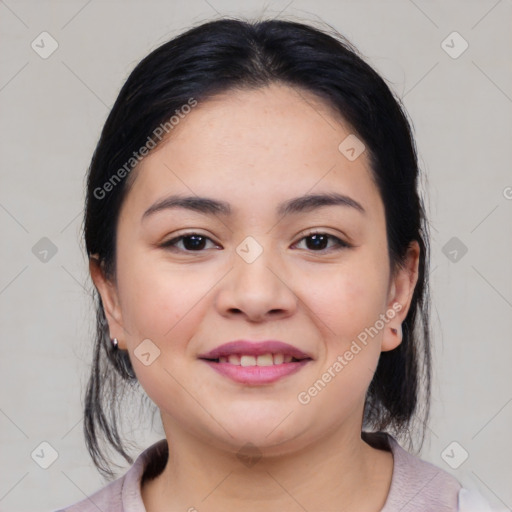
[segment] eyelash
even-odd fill
[[[314,231],[306,234],[294,245],[308,238],[315,236],[325,236],[334,241],[334,247],[318,250],[319,251],[311,250],[311,252],[323,253],[345,249],[352,247],[352,246],[343,240],[331,234],[319,231]],[[189,253],[198,252],[204,252],[203,250],[195,251],[184,249],[177,249],[176,244],[185,239],[195,236],[207,240],[214,242],[208,237],[199,233],[193,232],[189,232],[162,243],[160,247],[170,250]]]

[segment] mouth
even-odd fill
[[[222,375],[242,384],[253,385],[269,384],[298,371],[314,359],[309,355],[288,344],[276,341],[256,342],[249,342],[240,340],[222,345],[205,354],[199,356],[199,359],[204,361],[213,369]]]
[[[277,353],[268,353],[260,355],[242,354],[232,354],[228,356],[221,356],[218,358],[199,358],[215,363],[226,363],[232,365],[246,367],[255,367],[253,366],[264,367],[291,363],[295,363],[306,360],[312,360],[309,357],[297,358],[289,354]]]

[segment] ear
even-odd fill
[[[409,246],[403,266],[399,266],[392,277],[389,290],[386,316],[390,319],[385,328],[381,349],[383,351],[390,351],[397,347],[402,341],[402,324],[406,317],[409,310],[413,294],[418,278],[418,274],[420,250],[418,242],[415,239]]]
[[[123,322],[116,284],[110,279],[106,277],[103,266],[96,254],[89,258],[89,270],[94,284],[100,295],[109,327],[110,338],[118,338],[118,347],[121,349],[126,349],[125,342],[125,330],[123,327]]]

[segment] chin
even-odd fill
[[[249,420],[245,417],[235,422],[232,417],[229,424],[224,424],[227,430],[233,437],[229,436],[223,430],[223,436],[226,442],[230,444],[237,451],[242,447],[250,444],[264,451],[266,455],[276,455],[293,449],[292,445],[296,444],[295,439],[301,435],[305,423],[301,422],[301,429],[297,431],[297,423],[288,421],[289,418],[285,419],[289,412],[283,414],[277,421],[274,416],[270,417],[264,417],[260,416],[257,420]]]

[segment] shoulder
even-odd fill
[[[168,453],[166,440],[162,439],[149,447],[140,454],[127,472],[121,477],[111,482],[100,490],[78,502],[55,512],[98,512],[98,510],[113,512],[145,512],[141,494],[141,481],[146,478],[152,478],[162,469],[166,462]]]
[[[381,432],[372,435],[365,434],[365,440],[374,446],[383,449],[388,449],[392,452],[394,463],[391,485],[385,505],[381,512],[393,512],[397,510],[404,512],[430,512],[434,510],[438,512],[458,512],[458,495],[462,487],[459,481],[446,471],[408,452],[389,434]]]
[[[126,477],[126,473],[124,476],[115,480],[93,494],[84,498],[84,499],[56,512],[98,512],[98,510],[107,510],[111,512],[119,512],[123,511],[121,497]]]

